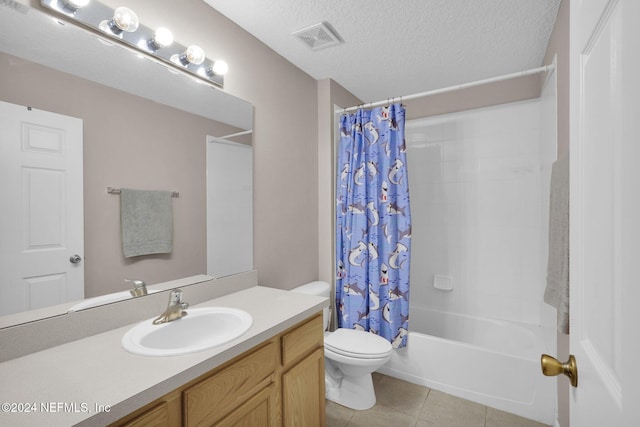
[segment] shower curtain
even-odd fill
[[[356,114],[343,114],[340,121],[340,140],[338,152],[336,227],[336,305],[338,309],[338,326],[369,331],[385,338],[396,348],[406,346],[408,326],[411,221],[404,135],[405,110],[400,103],[368,110],[359,109]]]

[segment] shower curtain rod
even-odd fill
[[[536,68],[499,76],[476,81],[428,91],[400,97],[400,101],[410,100],[427,96],[439,94],[495,82],[502,81],[525,76],[553,70],[555,67],[554,63]],[[394,98],[370,103],[364,103],[359,105],[337,110],[335,111],[343,113],[356,110],[363,107],[370,108],[381,106],[388,104],[398,98]]]

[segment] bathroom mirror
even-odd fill
[[[69,111],[69,105],[82,99],[84,89],[96,90],[95,103],[75,107],[99,116],[92,120],[84,119],[84,153],[85,263],[93,269],[91,283],[85,284],[87,298],[129,289],[123,278],[144,279],[149,285],[195,275],[195,282],[205,280],[206,260],[200,253],[206,251],[206,221],[204,212],[194,220],[186,214],[206,208],[205,173],[205,149],[207,136],[218,137],[250,130],[252,125],[253,106],[247,102],[157,62],[140,56],[131,51],[59,19],[37,8],[10,1],[0,3],[0,52],[4,55],[1,59],[21,75],[16,81],[4,76],[0,85],[0,101],[30,106],[29,98],[4,96],[40,87],[35,108],[76,117],[83,115]],[[119,235],[114,225],[119,222],[119,196],[106,193],[108,186],[178,191],[181,196],[174,201],[175,220],[191,224],[189,228],[195,239],[203,239],[195,246],[184,245],[169,255],[150,256],[142,261],[125,259],[118,250]],[[41,76],[42,69],[65,75],[63,85],[68,85],[67,93],[58,87],[42,87],[42,82],[25,83],[28,75]],[[119,124],[124,120],[145,127],[144,136],[126,139],[126,135],[118,135]],[[184,270],[174,269],[178,275],[164,277],[165,265],[171,265],[179,256],[185,259],[197,258],[202,260],[188,265]],[[192,122],[201,128],[202,138],[194,143],[198,146],[187,155],[187,135]],[[156,141],[165,136],[171,139],[173,152],[166,154],[170,161],[155,158],[156,151],[167,151]],[[95,143],[95,135],[107,135],[99,147],[88,150],[87,146]],[[162,127],[171,126],[161,113],[178,123],[171,132]],[[116,278],[109,277],[115,266],[126,271]],[[251,136],[244,135],[234,142],[251,144]],[[175,247],[183,236],[174,225]],[[104,229],[112,231],[96,238],[96,232]],[[47,316],[64,314],[46,310]],[[150,279],[144,271],[157,274]],[[114,104],[116,99],[127,99],[120,104]],[[70,83],[73,78],[80,78],[77,83]],[[96,123],[104,127],[95,130]],[[11,326],[2,320],[1,326]]]

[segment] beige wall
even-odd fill
[[[556,55],[557,62],[556,66],[557,84],[557,121],[558,143],[558,156],[569,155],[569,92],[570,88],[569,79],[569,64],[570,60],[569,53],[569,0],[562,0],[556,20],[555,26],[548,45],[544,63],[550,63]],[[564,376],[559,376],[557,380],[558,390],[558,419],[560,427],[569,427],[570,423],[569,410],[570,384]],[[569,335],[557,334],[557,359],[564,361],[569,359]]]
[[[462,111],[540,97],[540,82],[538,76],[531,75],[473,87],[420,98],[403,102],[407,109],[407,120]]]
[[[190,114],[4,54],[0,54],[0,100],[83,119],[84,148],[85,272],[85,295],[89,297],[129,289],[129,285],[123,282],[123,278],[140,278],[150,284],[206,273],[205,160],[205,141],[207,135],[223,135],[234,131],[233,127]],[[105,193],[107,186],[146,189],[175,190],[180,192],[180,198],[173,199],[174,217],[174,248],[171,254],[143,256],[125,259],[121,250],[119,197]]]

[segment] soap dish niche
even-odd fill
[[[448,291],[452,291],[453,289],[453,282],[452,277],[444,275],[434,275],[433,280],[433,287],[440,290]]]

